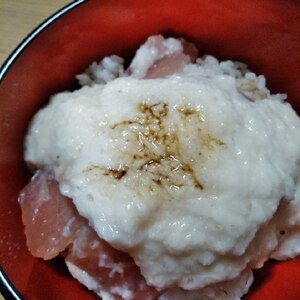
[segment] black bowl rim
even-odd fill
[[[44,21],[31,32],[15,49],[4,62],[0,69],[0,84],[8,72],[10,68],[25,48],[44,30],[50,25],[63,15],[75,8],[88,0],[76,0],[68,4],[59,10]],[[6,274],[4,270],[0,264],[0,291],[3,297],[7,300],[22,300],[24,299],[17,290],[12,283]]]
[[[19,293],[15,288],[5,273],[2,267],[0,265],[0,290],[3,297],[8,300],[12,299],[13,300],[23,300],[22,296]]]

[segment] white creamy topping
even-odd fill
[[[236,78],[226,75],[203,76],[187,72],[183,74],[163,79],[142,80],[131,78],[120,78],[106,84],[83,88],[72,93],[68,92],[56,95],[48,106],[35,116],[26,141],[26,161],[37,166],[48,165],[53,169],[63,194],[72,198],[80,214],[86,217],[100,236],[117,248],[129,252],[140,267],[148,283],[160,288],[176,285],[188,289],[196,289],[217,281],[235,278],[247,267],[249,261],[257,259],[247,249],[260,227],[271,219],[283,197],[293,199],[296,186],[295,181],[299,171],[297,165],[300,160],[300,123],[298,117],[288,104],[268,99],[252,102],[238,91]]]

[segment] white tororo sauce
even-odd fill
[[[28,163],[52,168],[63,194],[72,198],[80,214],[86,217],[100,236],[115,247],[131,254],[139,266],[148,283],[159,288],[178,286],[187,289],[197,289],[214,282],[236,278],[255,257],[247,250],[257,231],[272,218],[278,207],[281,198],[293,199],[299,170],[297,164],[300,159],[300,121],[288,103],[267,99],[251,102],[237,90],[236,78],[226,75],[205,76],[187,73],[163,79],[140,80],[128,77],[116,79],[106,84],[83,88],[77,91],[61,93],[53,97],[49,105],[35,116],[26,139],[25,159]]]

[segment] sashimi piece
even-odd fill
[[[151,36],[138,50],[132,62],[126,71],[124,71],[124,59],[116,55],[108,56],[98,62],[93,62],[85,71],[85,72],[76,76],[80,85],[106,84],[108,82],[119,77],[128,76],[143,79],[158,78],[162,78],[182,72],[185,66],[195,62],[198,56],[198,50],[194,44],[182,39],[178,39],[170,38],[166,39],[162,35]]]
[[[19,198],[22,210],[22,214],[28,246],[33,255],[47,259],[52,258],[67,249],[64,253],[66,263],[72,275],[87,287],[95,292],[104,299],[113,299],[118,300],[125,299],[136,300],[140,299],[149,300],[157,299],[161,293],[153,288],[148,286],[139,269],[130,256],[113,248],[106,242],[98,237],[94,230],[90,227],[85,219],[79,216],[71,200],[60,193],[58,185],[49,170],[45,169],[37,172],[33,177],[31,181],[22,191]],[[167,292],[161,299],[168,299],[172,292]],[[192,296],[195,292],[186,292],[188,297]]]
[[[163,57],[160,59],[154,62],[152,66],[148,70],[144,78],[161,78],[178,73],[182,72],[185,66],[186,65],[195,62],[198,55],[198,50],[195,45],[186,41],[181,39],[182,50],[170,55],[166,50],[162,49],[160,53]],[[162,42],[160,41],[159,37],[155,37],[157,38],[156,44],[159,49]]]
[[[63,196],[59,191],[58,184],[54,179],[50,171],[46,169],[40,170],[33,176],[31,181],[21,192],[18,200],[20,204],[22,212],[22,219],[25,226],[25,233],[27,240],[27,245],[33,256],[42,258],[46,260],[54,257],[64,250],[74,240],[76,232],[85,222],[83,218],[78,215],[74,206],[71,200]]]
[[[138,50],[132,62],[127,71],[130,76],[138,78],[161,78],[178,73],[182,72],[185,66],[186,65],[195,61],[198,55],[198,51],[194,44],[188,42],[182,39],[180,40],[172,38],[166,39],[160,35],[151,36]]]
[[[156,299],[160,293],[152,287],[147,286],[145,279],[141,275],[139,269],[130,256],[113,248],[103,240],[100,239],[92,228],[88,226],[83,226],[78,233],[71,249],[66,257],[66,262],[69,269],[73,276],[96,292],[100,296],[105,299],[106,295],[113,295],[115,299],[124,299],[137,300],[141,299],[148,300]],[[86,271],[91,278],[87,278],[85,271]]]
[[[184,39],[181,38],[180,40],[183,48],[183,53],[190,58],[190,63],[195,63],[199,55],[198,50],[198,49],[194,43],[189,42]]]
[[[58,183],[55,180],[50,170],[46,169],[41,169],[35,174],[30,182],[21,192],[19,197],[28,248],[33,255],[45,259],[50,259],[58,255],[62,252],[71,274],[90,289],[93,290],[104,299],[113,299],[117,300],[121,299],[134,300],[140,299],[151,300],[156,299],[160,292],[147,285],[145,280],[142,276],[138,267],[129,255],[113,248],[106,242],[98,237],[96,233],[88,224],[87,220],[79,215],[71,199],[63,196],[60,192]]]
[[[145,76],[145,78],[151,79],[152,78],[161,78],[165,77],[169,75],[175,74],[180,72],[183,71],[185,65],[191,62],[188,56],[183,53],[177,53],[170,56],[166,57],[165,57],[155,62],[148,70]]]

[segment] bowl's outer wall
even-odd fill
[[[110,54],[117,54],[130,58],[136,49],[150,35],[160,33],[170,36],[183,37],[196,43],[200,50],[200,54],[212,54],[222,59],[240,60],[248,63],[255,72],[266,75],[268,86],[275,92],[287,92],[289,100],[298,113],[300,112],[300,61],[299,57],[300,39],[300,2],[288,0],[229,0],[217,1],[197,0],[181,1],[167,0],[163,1],[125,0],[106,1],[90,0],[69,12],[50,25],[29,44],[8,70],[0,84],[0,254],[0,263],[17,288],[26,299],[94,299],[93,295],[89,293],[70,277],[60,261],[46,262],[31,257],[26,248],[20,211],[17,201],[18,193],[30,178],[23,160],[23,140],[30,121],[37,109],[46,104],[51,94],[75,87],[74,75],[83,71],[90,62]],[[257,272],[257,282],[247,299],[300,299],[300,259],[278,264],[268,263],[264,271]]]

